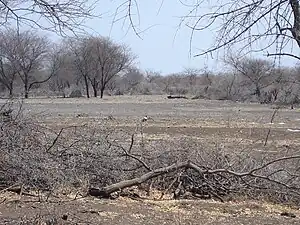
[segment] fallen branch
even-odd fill
[[[187,97],[183,96],[173,96],[169,95],[168,97],[167,95],[167,99],[189,99]]]
[[[270,178],[269,176],[263,176],[255,173],[273,164],[284,160],[299,159],[300,157],[298,154],[297,156],[293,156],[278,158],[268,162],[260,166],[246,172],[241,172],[241,173],[226,169],[216,169],[212,170],[199,167],[199,166],[191,161],[187,161],[179,163],[176,163],[166,167],[156,169],[149,172],[137,178],[121,181],[117,183],[98,189],[93,188],[89,189],[89,195],[106,198],[109,198],[112,193],[123,190],[122,189],[142,184],[144,182],[162,175],[166,174],[183,169],[192,169],[203,177],[204,174],[209,174],[211,175],[216,174],[220,175],[221,174],[225,174],[233,176],[242,179],[245,177],[264,180],[268,182],[273,183],[280,186],[290,190],[295,194],[300,195],[300,193],[297,188],[294,187]],[[215,192],[212,193],[216,197],[221,197]]]
[[[189,162],[182,162],[184,163],[173,164],[169,166],[157,169],[147,173],[137,178],[132,179],[119,182],[108,186],[101,189],[94,189],[94,188],[89,190],[89,194],[93,196],[108,198],[106,197],[110,197],[111,192],[112,193],[121,190],[125,188],[137,185],[164,174],[166,174],[180,169],[187,168],[189,164]]]

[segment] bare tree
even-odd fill
[[[27,31],[20,33],[14,29],[8,29],[1,32],[0,35],[1,42],[0,45],[1,56],[6,59],[6,62],[10,64],[13,69],[19,76],[24,84],[25,98],[28,98],[28,93],[32,86],[36,84],[46,82],[44,81],[38,81],[32,76],[35,71],[40,69],[43,61],[47,53],[49,44],[48,40],[44,37],[39,37],[31,31]]]
[[[108,90],[110,94],[114,94],[116,92],[117,88],[119,88],[120,84],[121,78],[120,76],[117,76],[115,77],[108,82],[107,86],[107,90]],[[120,89],[117,90],[121,91],[120,90]]]
[[[161,78],[161,74],[160,72],[148,69],[145,72],[145,76],[146,80],[150,83],[152,83]]]
[[[19,69],[15,64],[14,56],[16,56],[18,51],[17,43],[18,39],[16,35],[12,35],[10,37],[11,30],[13,34],[14,32],[15,31],[10,29],[5,31],[0,32],[0,55],[1,59],[0,64],[0,81],[5,87],[5,88],[9,90],[9,95],[12,96],[13,94],[13,86],[17,76]]]
[[[172,89],[174,86],[176,82],[176,77],[174,75],[170,74],[166,76],[164,76],[158,77],[157,79],[159,80],[158,83],[163,92],[168,94],[172,94]]]
[[[5,57],[6,56],[1,56],[0,61],[0,82],[9,92],[9,96],[12,97],[13,95],[13,93],[14,83],[16,79],[17,73],[18,72],[14,66],[9,63]]]
[[[239,93],[239,85],[237,77],[237,73],[233,72],[234,73],[223,73],[218,76],[220,78],[219,83],[219,87],[218,87],[223,94],[224,92],[224,99],[230,100],[234,100],[239,96],[237,96]]]
[[[57,32],[61,34],[66,34],[67,31],[74,33],[83,29],[85,19],[94,18],[93,11],[94,7],[97,0],[50,0],[25,0],[21,1],[15,0],[4,0],[0,2],[0,22],[1,26],[10,25],[15,22],[18,27],[22,25],[43,29],[48,31],[52,31]]]
[[[210,71],[205,68],[202,73],[201,75],[200,73],[200,83],[202,84],[203,88],[204,95],[207,97],[208,91],[211,86],[212,86],[214,74]]]
[[[117,44],[107,38],[99,36],[84,36],[76,40],[70,39],[67,41],[70,48],[70,51],[74,58],[73,62],[76,70],[80,78],[84,80],[87,96],[89,99],[89,84],[91,84],[93,91],[94,97],[98,97],[98,90],[100,90],[100,95],[102,99],[104,91],[111,80],[119,74],[119,73],[124,71],[130,67],[134,59],[133,55],[130,50],[127,46]]]
[[[197,76],[200,74],[200,70],[193,68],[185,68],[183,72],[183,75],[187,77],[188,79],[188,85],[191,87],[195,85],[197,80]]]
[[[88,77],[93,88],[94,97],[98,97],[98,88],[100,91],[100,97],[103,98],[104,92],[106,88],[108,83],[117,75],[121,72],[129,68],[133,62],[134,57],[129,48],[124,45],[120,45],[115,43],[109,39],[104,37],[91,37],[85,40],[89,42],[89,51],[92,57],[93,67],[93,71]]]
[[[81,81],[83,78],[84,87],[85,85],[86,94],[87,98],[90,98],[90,94],[89,77],[91,76],[93,68],[92,63],[93,63],[93,59],[91,54],[89,45],[87,40],[86,37],[75,40],[74,38],[69,38],[65,43],[70,52],[70,56],[75,70],[78,76],[78,81]]]
[[[273,64],[268,61],[260,59],[244,58],[239,58],[234,56],[230,56],[226,61],[226,63],[230,65],[235,71],[239,73],[247,79],[250,83],[249,87],[252,88],[253,85],[254,87],[254,91],[250,94],[256,95],[259,101],[260,99],[261,101],[262,93],[262,89],[268,86],[273,82],[270,78],[272,74],[274,68]]]
[[[98,77],[100,80],[100,97],[103,99],[104,91],[109,81],[113,78],[119,73],[129,68],[133,62],[134,58],[130,50],[127,46],[117,44],[106,38],[101,38],[96,42],[97,58],[97,68],[96,72],[98,73]],[[97,87],[95,82],[92,81],[94,89],[94,95],[96,98],[97,94],[95,91]]]
[[[50,74],[52,74],[51,78],[49,81],[49,86],[51,90],[56,91],[57,91],[65,97],[66,96],[65,91],[65,89],[70,87],[72,83],[75,83],[76,78],[74,74],[73,61],[73,57],[69,55],[68,49],[65,49],[65,45],[57,45],[51,53],[49,66],[49,70]]]
[[[14,29],[8,29],[1,32],[0,35],[0,41],[1,39],[0,47],[1,55],[5,57],[14,68],[17,72],[24,85],[24,95],[27,99],[31,88],[35,85],[43,83],[49,80],[51,76],[43,79],[35,77],[34,73],[40,70],[45,69],[49,50],[50,43],[45,36],[39,36],[35,33],[31,31],[20,32]]]

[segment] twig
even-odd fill
[[[174,178],[174,179],[166,190],[163,192],[162,193],[159,199],[160,200],[162,200],[163,196],[168,192],[175,183],[178,179],[179,181],[179,179],[182,174],[181,172],[179,175],[178,173],[178,176]]]
[[[137,161],[145,168],[149,171],[151,171],[152,170],[150,166],[145,163],[147,162],[145,162],[139,158],[134,155],[130,153],[132,149],[134,142],[134,134],[132,134],[131,139],[131,141],[129,149],[127,150],[122,146],[115,143],[111,143],[108,139],[106,139],[109,145],[122,149],[122,150],[125,154],[126,157],[129,157]]]
[[[276,114],[278,112],[279,108],[276,108],[273,113],[271,119],[270,123],[272,124]],[[265,139],[264,146],[266,146],[268,141],[269,136],[271,131],[271,127],[270,129],[269,127],[268,132]]]

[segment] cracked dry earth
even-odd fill
[[[45,225],[52,224],[70,225],[72,224],[123,225],[137,225],[141,224],[148,225],[164,224],[177,225],[185,224],[228,225],[245,225],[300,224],[300,212],[298,209],[264,203],[252,202],[232,202],[222,203],[214,201],[194,200],[166,200],[162,201],[148,200],[135,200],[127,198],[119,198],[116,200],[105,200],[88,197],[75,200],[70,198],[58,199],[52,199],[48,202],[38,202],[36,199],[23,196],[19,201],[19,196],[10,194],[1,194],[2,203],[0,205],[0,224],[11,225],[20,224],[24,225],[31,224]],[[288,216],[281,216],[283,212],[296,216],[295,218]]]

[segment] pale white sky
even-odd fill
[[[158,0],[138,1],[139,11],[139,17],[136,10],[133,13],[133,20],[139,30],[146,30],[141,33],[142,40],[134,33],[128,19],[123,19],[127,9],[127,4],[119,9],[118,14],[115,14],[116,10],[124,0],[101,0],[94,11],[98,14],[102,14],[102,18],[90,20],[85,24],[92,29],[88,31],[94,34],[99,34],[103,36],[108,36],[117,42],[125,43],[131,47],[133,52],[138,56],[138,67],[143,70],[150,69],[161,72],[165,74],[180,72],[186,67],[202,69],[206,67],[213,71],[221,71],[223,66],[221,61],[222,55],[212,57],[208,56],[198,57],[194,58],[193,55],[199,53],[201,49],[206,49],[211,46],[214,40],[214,32],[207,30],[195,34],[193,39],[192,54],[190,58],[190,42],[191,30],[184,25],[179,28],[180,20],[180,16],[184,16],[189,12],[189,8],[182,5],[179,0]],[[294,65],[296,61],[289,58],[285,58],[281,61],[283,65]],[[263,57],[263,52],[255,54],[259,57]],[[203,12],[209,12],[209,8],[203,8]],[[118,21],[113,23],[114,19]]]
[[[122,1],[101,0],[101,5],[99,4],[96,9],[97,13],[103,13],[102,19],[96,19],[87,23],[88,26],[94,29],[94,33],[98,33],[104,36],[110,36],[114,41],[121,42],[128,44],[132,49],[134,53],[138,55],[139,68],[144,69],[151,69],[162,72],[164,74],[180,72],[186,67],[203,68],[207,66],[215,70],[217,65],[213,59],[205,57],[194,58],[193,53],[198,53],[197,48],[205,49],[212,44],[212,32],[206,31],[194,37],[194,43],[192,56],[190,58],[190,40],[191,30],[184,25],[179,28],[180,20],[180,16],[188,14],[188,8],[182,6],[180,1],[155,0],[147,1],[139,1],[139,18],[135,10],[134,22],[141,31],[142,40],[133,32],[128,20],[121,19],[112,25],[112,20],[122,17],[125,13],[121,13],[115,16],[115,10]],[[126,6],[119,10],[126,9]]]

